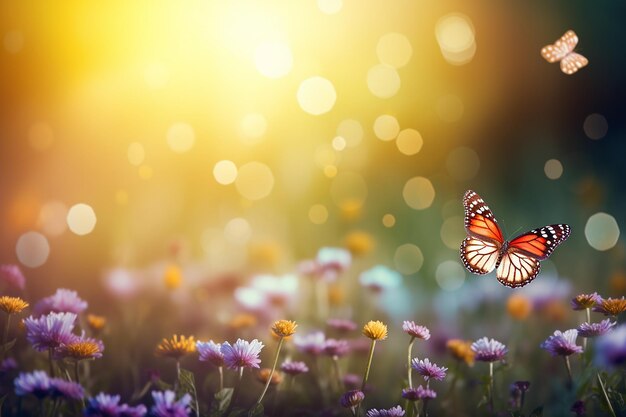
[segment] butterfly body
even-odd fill
[[[563,73],[569,75],[573,74],[588,64],[588,59],[582,55],[574,52],[574,49],[578,42],[578,37],[573,30],[568,30],[565,34],[552,45],[548,45],[542,48],[541,54],[544,59],[550,63],[560,62],[560,67]]]
[[[540,270],[540,265],[539,261],[547,259],[558,245],[568,238],[571,230],[567,224],[555,224],[532,230],[510,240],[505,240],[502,233],[492,212],[481,197],[473,191],[469,190],[465,194],[463,201],[465,212],[465,228],[468,235],[463,241],[460,249],[461,259],[464,265],[470,272],[481,275],[487,274],[495,269],[498,281],[509,287],[519,287],[527,284],[537,276]]]

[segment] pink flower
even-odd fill
[[[254,368],[259,368],[260,361],[259,356],[260,352],[264,346],[261,342],[255,339],[251,342],[239,339],[232,345],[228,342],[224,342],[221,346],[221,351],[224,356],[224,362],[227,367],[231,369],[237,369],[241,367]]]

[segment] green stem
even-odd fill
[[[238,374],[239,374],[237,382],[235,385],[233,394],[232,399],[224,415],[229,415],[229,414],[237,400],[239,395],[240,387],[242,380],[244,368],[241,365],[238,370]]]
[[[276,352],[276,356],[275,354],[273,365],[264,388],[259,398],[256,403],[257,405],[261,403],[268,389],[272,379],[272,377],[275,371],[277,364],[280,352],[284,339],[282,336],[279,340],[278,346]]]
[[[176,359],[176,380],[174,384],[174,388],[175,392],[177,390],[180,378],[181,369],[180,364],[180,360],[178,359]]]
[[[333,365],[335,372],[338,384],[338,391],[342,392],[343,388],[343,384],[341,372],[338,361],[338,357],[337,356],[333,356],[332,361],[333,361]]]
[[[573,386],[573,380],[571,367],[569,359],[569,356],[564,356],[565,363],[568,375],[569,388]]]
[[[604,398],[606,402],[610,412],[613,417],[616,417],[616,414],[613,408],[605,388],[603,383],[600,377],[599,372],[597,375],[597,379],[601,388],[603,395]]]
[[[79,384],[80,384],[79,369],[79,362],[78,360],[74,362],[74,370],[75,382]]]
[[[586,311],[587,323],[591,324],[590,308],[586,308]],[[587,348],[588,338],[584,338],[583,341],[583,351],[586,352]]]
[[[219,391],[222,391],[224,387],[224,380],[223,367],[221,366],[218,367],[219,375]]]
[[[369,351],[368,360],[365,373],[364,376],[361,387],[361,392],[364,392],[367,381],[369,377],[369,374],[373,358],[374,351],[376,343],[376,339],[372,339],[372,340]],[[360,406],[360,402],[355,411],[355,416],[359,414]]]
[[[412,349],[415,339],[413,335],[408,346],[407,363],[407,372],[409,388],[413,388],[412,381],[412,368],[411,364],[412,354]]]
[[[489,392],[491,412],[493,413],[494,411],[494,388],[493,367],[493,362],[489,362]]]

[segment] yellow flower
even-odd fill
[[[257,323],[257,319],[254,315],[247,313],[242,313],[235,316],[230,320],[229,325],[231,327],[234,329],[241,329],[255,326]]]
[[[510,316],[515,319],[519,320],[523,320],[527,318],[532,311],[532,304],[530,300],[526,297],[522,295],[513,295],[508,298],[507,304],[507,310]]]
[[[362,206],[363,204],[361,200],[357,199],[344,199],[340,204],[340,208],[343,218],[350,221],[357,220],[361,216],[362,212]]]
[[[328,288],[328,297],[329,303],[333,306],[338,306],[344,304],[346,296],[344,291],[342,287],[337,283],[331,283]]]
[[[374,246],[374,241],[371,235],[365,232],[359,231],[353,231],[348,234],[345,239],[345,246],[352,254],[356,256],[365,255],[371,252]]]
[[[294,334],[296,330],[297,325],[295,321],[283,320],[277,320],[273,325],[271,329],[274,334],[279,337],[288,337]]]
[[[616,316],[622,312],[626,311],[626,300],[623,296],[621,299],[615,298],[609,298],[603,299],[599,305],[594,308],[594,311],[600,312],[606,314],[604,315]]]
[[[468,365],[473,366],[475,359],[475,355],[471,348],[472,342],[462,340],[458,339],[451,339],[447,341],[446,347],[455,359],[461,360],[468,364]]]
[[[105,327],[106,323],[106,319],[105,317],[92,314],[88,314],[87,317],[87,323],[91,330],[95,332],[99,332],[100,331]]]
[[[256,375],[257,378],[261,383],[266,384],[268,380],[271,370],[270,368],[261,368]],[[277,385],[281,383],[283,379],[282,373],[275,371],[272,375],[270,385]]]
[[[14,314],[19,313],[30,305],[19,297],[2,296],[0,299],[0,310],[2,310],[8,314]]]
[[[363,334],[367,337],[373,340],[383,340],[387,338],[388,332],[386,325],[379,321],[370,321],[363,327]]]
[[[159,356],[171,357],[177,359],[179,359],[187,354],[195,352],[196,348],[195,341],[193,336],[188,337],[175,335],[170,339],[163,339],[161,343],[157,347],[155,353]]]
[[[559,322],[565,320],[569,314],[570,310],[564,303],[558,300],[551,300],[542,307],[541,313],[549,320]]]
[[[87,359],[98,358],[102,356],[102,351],[101,346],[96,342],[92,340],[87,339],[65,345],[62,349],[65,356],[71,358],[75,360],[83,360]]]
[[[172,290],[179,288],[182,282],[183,276],[182,278],[182,273],[179,267],[175,265],[170,265],[165,272],[164,279],[165,285],[167,289]]]

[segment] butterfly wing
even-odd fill
[[[496,273],[497,280],[502,284],[514,288],[524,286],[533,280],[538,274],[540,270],[540,264],[538,260],[515,250],[509,250],[504,254],[498,267]]]
[[[568,54],[565,58],[562,59],[560,63],[560,67],[563,73],[569,75],[573,74],[588,64],[588,59],[582,55],[577,53],[572,52]]]
[[[494,242],[487,240],[483,240],[471,237],[467,237],[463,241],[460,248],[461,259],[466,269],[475,274],[483,275],[493,271],[497,262],[500,246]]]
[[[504,242],[504,238],[493,213],[478,194],[469,189],[465,194],[463,201],[464,209],[464,223],[466,231],[470,236],[480,240],[487,240],[494,244],[499,248]]]
[[[564,224],[553,224],[537,229],[532,230],[513,239],[509,242],[508,251],[519,253],[537,260],[545,260],[551,255],[555,248],[568,238],[571,232],[570,226]]]
[[[573,30],[568,30],[563,36],[552,45],[548,45],[541,49],[541,53],[542,57],[551,63],[560,61],[573,51],[578,42],[578,38]]]

